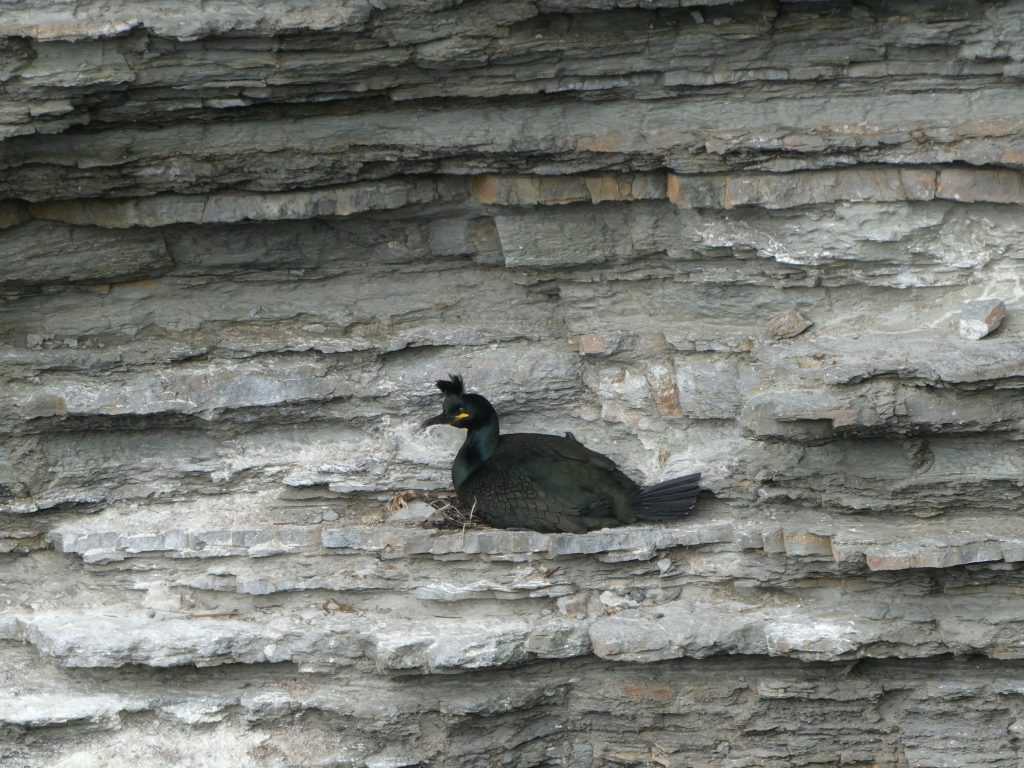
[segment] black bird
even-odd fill
[[[489,401],[481,395],[465,392],[462,377],[453,374],[450,379],[437,381],[436,386],[444,394],[443,413],[422,422],[422,428],[443,423],[467,430],[467,436],[453,463],[452,474],[457,496],[488,524],[498,527],[541,531],[581,533],[600,528],[625,525],[639,521],[662,521],[684,516],[693,508],[699,489],[700,473],[669,480],[643,489],[618,469],[612,460],[583,446],[570,432],[565,437],[535,433],[499,434],[499,416]]]

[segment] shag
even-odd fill
[[[421,423],[423,428],[442,423],[467,430],[466,438],[453,463],[452,476],[457,496],[487,524],[498,527],[553,532],[581,533],[600,528],[625,525],[639,521],[663,521],[684,516],[693,508],[699,489],[700,473],[674,478],[643,489],[621,471],[610,458],[584,447],[570,432],[563,436],[531,433],[499,434],[499,416],[489,400],[478,394],[465,392],[462,377],[453,374],[450,379],[437,381],[436,386],[444,394],[442,413]]]

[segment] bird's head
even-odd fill
[[[477,394],[464,392],[464,385],[461,376],[452,374],[449,380],[438,380],[435,385],[444,395],[442,413],[422,422],[421,428],[442,424],[470,430],[475,429],[492,420],[497,418],[496,411],[487,399]]]

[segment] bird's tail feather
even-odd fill
[[[700,472],[672,479],[644,488],[640,492],[635,509],[637,520],[661,520],[672,519],[686,515],[693,507],[700,489],[699,483],[701,476]]]

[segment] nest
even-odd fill
[[[398,492],[388,501],[386,508],[389,513],[393,513],[408,506],[411,501],[422,501],[438,512],[421,525],[426,528],[445,529],[464,529],[472,525],[480,525],[479,518],[475,517],[472,508],[463,503],[453,491],[429,491],[408,490]]]

